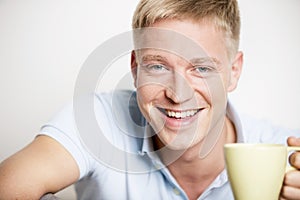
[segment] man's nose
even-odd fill
[[[169,99],[175,103],[182,103],[192,99],[194,92],[193,94],[193,89],[184,76],[184,75],[174,72],[174,73],[166,89],[166,95]]]

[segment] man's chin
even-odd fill
[[[194,145],[196,144],[194,142],[193,139],[189,140],[189,141],[187,140],[183,141],[183,140],[177,137],[178,138],[176,138],[171,141],[164,141],[164,139],[162,143],[163,145],[163,146],[170,150],[175,151],[184,151],[190,148]]]

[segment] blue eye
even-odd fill
[[[210,71],[211,69],[209,67],[203,66],[198,66],[194,68],[196,69],[195,70],[200,73],[206,73]]]
[[[215,68],[209,65],[195,65],[197,66],[193,66],[193,69],[192,67],[191,71],[195,76],[202,77],[207,77],[212,75],[217,72]]]
[[[153,64],[155,65],[148,65],[148,67],[146,67],[150,70],[155,71],[160,71],[167,70],[167,68],[163,65],[157,64]]]
[[[149,68],[151,68],[155,70],[162,70],[163,68],[163,66],[161,65],[154,65]]]

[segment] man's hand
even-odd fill
[[[292,167],[296,168],[296,170],[292,170],[286,173],[285,176],[283,186],[281,191],[281,195],[280,199],[283,200],[300,200],[300,150],[299,152],[295,152],[289,157],[289,161]],[[287,141],[288,145],[291,146],[300,146],[300,138],[293,137],[289,137]]]

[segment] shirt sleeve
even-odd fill
[[[80,179],[85,176],[92,171],[93,167],[94,160],[87,150],[84,147],[78,135],[76,126],[73,113],[73,109],[72,102],[66,106],[51,120],[47,123],[41,127],[40,133],[37,135],[46,135],[54,139],[60,143],[72,156],[75,160],[79,168],[80,172]]]

